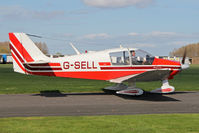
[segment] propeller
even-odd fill
[[[186,47],[183,55],[182,64],[185,64],[185,61],[187,53],[187,50]]]
[[[182,69],[186,69],[189,68],[189,64],[187,63],[185,63],[185,61],[187,53],[187,48],[185,48],[185,49],[181,63],[181,67]]]

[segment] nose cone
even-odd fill
[[[189,68],[191,66],[188,64],[181,64],[181,69],[184,70]]]

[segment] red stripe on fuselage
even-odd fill
[[[109,62],[99,62],[99,65],[102,66],[110,66],[112,64]]]
[[[133,69],[162,69],[166,68],[175,69],[179,69],[182,67],[170,66],[141,66],[135,67],[131,66],[133,67],[101,67],[101,70],[118,70]]]
[[[45,64],[29,64],[29,66],[61,66],[60,63],[47,63]]]
[[[32,58],[23,46],[14,34],[15,33],[9,33],[9,36],[10,40],[12,43],[20,53],[27,62],[33,62],[34,60]]]
[[[24,64],[24,67],[30,70],[36,70],[38,71],[42,70],[40,71],[47,70],[62,70],[62,68],[61,67],[57,68],[50,68],[52,67],[47,68],[37,67],[38,68],[33,68],[26,64]]]

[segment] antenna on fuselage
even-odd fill
[[[69,43],[74,50],[77,54],[77,55],[81,54],[77,48],[70,42],[71,43]]]

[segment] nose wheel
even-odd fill
[[[174,92],[175,91],[175,87],[174,87],[170,85],[169,84],[168,79],[166,79],[162,81],[162,85],[161,88],[157,88],[157,89],[151,91],[151,93],[161,93],[165,94]]]

